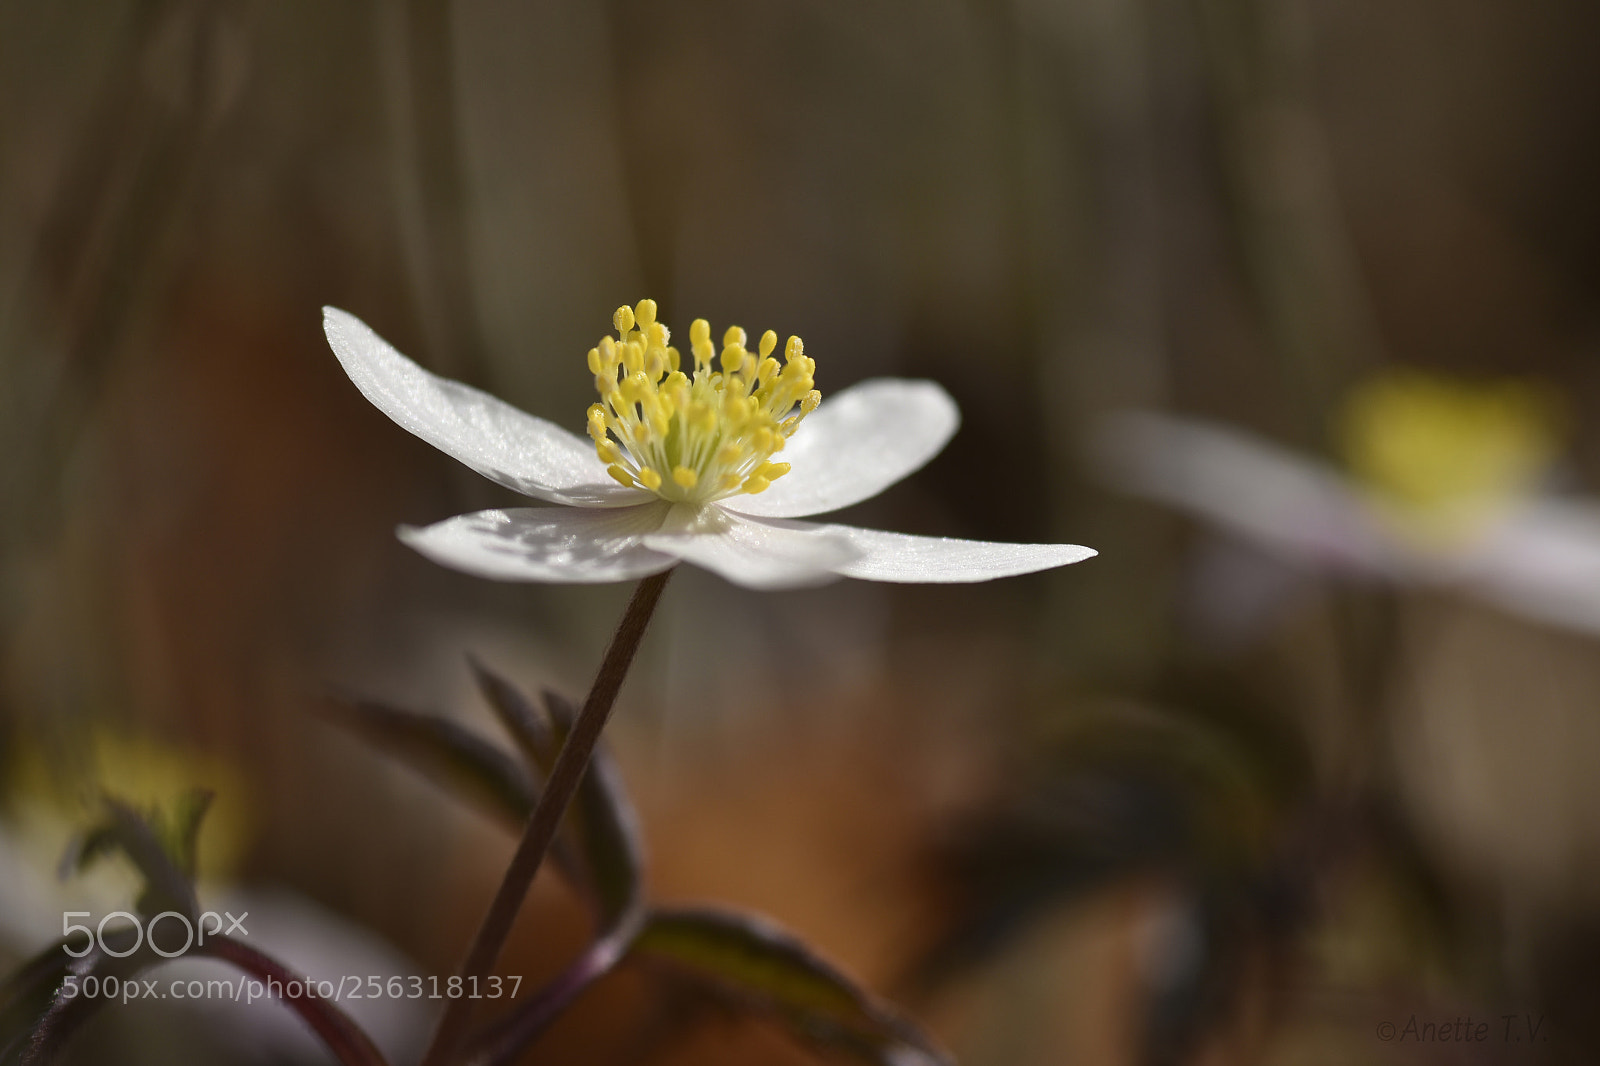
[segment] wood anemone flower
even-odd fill
[[[778,338],[769,330],[750,352],[743,329],[729,329],[717,354],[704,319],[690,326],[692,373],[686,373],[651,300],[614,314],[618,338],[607,337],[587,354],[600,400],[588,410],[588,440],[463,384],[435,376],[400,354],[360,320],[336,308],[323,309],[326,337],[349,377],[370,401],[405,429],[500,484],[556,506],[485,510],[398,532],[403,541],[438,563],[496,580],[591,583],[638,579],[686,560],[751,589],[775,589],[820,584],[842,577],[895,582],[974,582],[1034,572],[1085,560],[1097,552],[1079,545],[998,543],[918,536],[797,520],[867,500],[925,464],[947,443],[960,421],[955,403],[941,387],[929,381],[878,379],[861,383],[824,402],[813,387],[814,363],[791,336],[782,363],[772,356]]]

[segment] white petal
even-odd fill
[[[1444,576],[1468,584],[1481,595],[1518,614],[1552,624],[1600,635],[1600,506],[1588,501],[1548,499],[1529,503],[1506,518]]]
[[[400,527],[400,539],[437,563],[494,580],[576,583],[599,583],[626,580],[656,573],[673,565],[676,558],[650,549],[642,543],[646,535],[658,529],[670,506],[661,502],[626,508],[601,510],[557,507],[492,510],[462,515],[422,528]]]
[[[343,368],[365,397],[403,428],[495,481],[524,494],[551,502],[593,507],[615,507],[641,503],[649,494],[617,484],[606,472],[591,443],[547,421],[528,414],[470,386],[433,375],[399,353],[359,319],[337,308],[325,307],[324,331]]]
[[[769,590],[817,585],[836,580],[838,567],[855,557],[857,551],[846,537],[811,524],[751,520],[713,506],[701,509],[689,525],[644,537],[645,545],[695,564],[744,587]]]
[[[791,463],[792,470],[760,494],[735,496],[722,501],[722,507],[744,514],[767,517],[796,517],[833,511],[870,498],[921,467],[942,449],[959,426],[959,409],[943,388],[929,380],[878,379],[862,382],[828,399],[807,416],[776,460]]]
[[[989,542],[920,536],[834,525],[819,528],[847,537],[860,553],[858,557],[833,569],[842,576],[874,581],[924,583],[955,583],[978,582],[1036,572],[1079,562],[1099,554],[1095,550],[1075,544],[1038,544]]]
[[[1266,442],[1224,427],[1152,414],[1127,413],[1108,420],[1094,440],[1099,465],[1120,488],[1178,507],[1291,559],[1359,571],[1391,574],[1406,568],[1400,552],[1338,472]]]

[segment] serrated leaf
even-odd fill
[[[450,721],[387,706],[374,701],[358,700],[333,704],[327,715],[332,721],[443,786],[472,801],[490,813],[520,829],[532,811],[537,793],[532,775],[516,759],[487,740]]]
[[[58,867],[63,878],[82,871],[110,854],[122,853],[130,859],[144,878],[146,887],[138,906],[147,915],[172,908],[192,917],[199,912],[193,889],[198,832],[214,795],[209,790],[197,789],[184,794],[170,806],[141,811],[114,797],[105,797],[107,820],[82,833],[68,848]]]
[[[72,840],[58,865],[58,875],[61,880],[65,880],[76,874],[85,872],[100,860],[118,851],[116,829],[110,824],[102,824],[89,829]]]
[[[801,1040],[850,1053],[859,1060],[881,1066],[947,1066],[953,1061],[911,1022],[875,998],[792,934],[759,917],[707,909],[671,909],[652,913],[633,945],[633,952],[663,961],[739,1001],[780,1018]]]
[[[117,799],[107,796],[105,803],[110,815],[109,826],[113,832],[116,846],[133,862],[145,881],[144,891],[136,902],[137,909],[148,915],[172,909],[195,921],[200,911],[193,884],[173,860],[161,835],[145,814]]]

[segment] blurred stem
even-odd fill
[[[554,765],[498,891],[459,972],[464,982],[484,979],[497,960],[516,917],[589,764],[592,755],[672,569],[644,578],[638,585],[609,644],[595,680]],[[449,1001],[421,1066],[443,1066],[451,1061],[462,1044],[473,1001],[464,997]]]
[[[458,111],[458,84],[451,0],[405,0],[386,9],[387,66],[400,228],[415,299],[434,365],[471,381],[484,376],[486,352],[472,296],[472,258],[467,205],[468,189]]]

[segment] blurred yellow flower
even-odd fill
[[[209,789],[216,795],[200,832],[197,858],[199,879],[215,883],[229,881],[237,869],[249,841],[250,823],[247,788],[240,772],[221,757],[100,730],[88,734],[68,759],[51,759],[37,749],[25,750],[17,762],[10,798],[23,834],[41,854],[39,860],[53,866],[72,839],[105,817],[104,798],[110,796],[142,811],[168,806],[191,789]]]
[[[1402,368],[1382,374],[1357,387],[1348,398],[1337,427],[1340,445],[1352,474],[1369,491],[1376,511],[1392,523],[1397,535],[1446,547],[1467,542],[1534,490],[1561,450],[1556,399],[1546,390],[1525,382],[1471,383]]]

